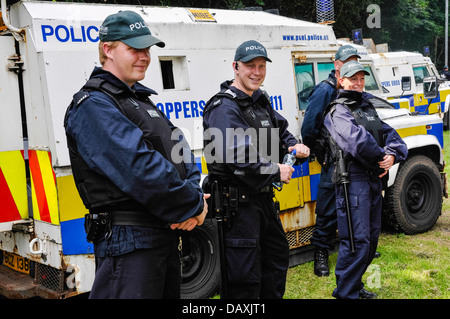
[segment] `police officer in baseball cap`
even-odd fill
[[[274,205],[272,183],[282,181],[289,184],[294,169],[288,165],[279,163],[286,152],[296,151],[296,157],[305,158],[309,156],[309,148],[299,142],[288,130],[288,121],[272,108],[267,94],[260,87],[266,77],[266,62],[271,62],[266,49],[262,44],[254,40],[248,40],[237,47],[232,65],[234,72],[234,79],[221,84],[219,93],[212,97],[204,109],[203,122],[205,143],[210,143],[226,157],[212,159],[205,154],[210,181],[219,182],[230,195],[224,197],[222,192],[213,192],[213,201],[219,198],[230,217],[223,231],[225,270],[221,269],[222,274],[226,271],[220,298],[254,299],[259,298],[283,298],[289,259],[289,246],[278,214],[279,206]],[[241,131],[246,132],[253,130],[258,135],[250,139],[237,133],[236,138],[229,139],[229,130]],[[207,134],[213,130],[221,133],[213,139]],[[251,159],[246,154],[257,154],[256,158]],[[272,145],[276,145],[276,150],[269,150]]]
[[[326,162],[327,158],[323,158],[323,146],[320,150],[320,145],[323,145],[324,137],[320,135],[320,131],[323,124],[323,114],[325,109],[332,101],[336,99],[338,92],[338,83],[337,79],[341,76],[340,71],[345,62],[351,61],[355,61],[360,58],[355,48],[350,45],[344,45],[339,48],[335,55],[334,67],[327,79],[317,84],[311,92],[308,98],[308,104],[306,109],[301,131],[304,143],[312,149],[322,166],[315,210],[316,216],[316,223],[311,242],[315,246],[314,261],[314,273],[318,276],[329,276],[328,251],[334,249],[334,241],[336,237],[337,222],[336,217],[335,190],[334,186],[331,182],[331,176],[330,163]]]
[[[156,92],[140,83],[144,78],[150,63],[150,46],[164,47],[164,42],[154,37],[140,15],[131,11],[121,11],[107,17],[100,27],[99,59],[103,67],[95,67],[88,81],[74,97],[66,113],[65,126],[74,179],[81,198],[88,211],[85,227],[88,241],[94,244],[96,272],[89,298],[155,298],[180,298],[181,269],[178,247],[179,235],[176,229],[189,231],[203,223],[207,209],[200,183],[200,173],[188,145],[183,145],[181,160],[172,157],[173,149],[178,142],[171,138],[173,132],[179,132],[183,141],[182,134],[152,102],[149,97]],[[189,162],[182,161],[187,157]]]
[[[336,100],[329,105],[325,116],[324,125],[330,134],[330,158],[336,159],[330,168],[335,174],[333,179],[336,189],[336,210],[340,244],[335,270],[336,280],[336,287],[332,294],[336,298],[355,299],[359,298],[370,299],[378,297],[375,293],[366,290],[362,282],[362,276],[375,256],[381,225],[382,201],[382,179],[393,165],[406,159],[408,151],[406,144],[395,130],[380,119],[371,101],[373,97],[370,93],[364,92],[365,82],[365,76],[369,74],[358,61],[350,61],[341,66],[340,89]],[[340,153],[342,161],[338,161]]]

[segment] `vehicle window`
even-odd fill
[[[324,80],[327,79],[332,70],[334,70],[334,63],[330,62],[326,63],[319,63],[317,64],[318,72],[318,80],[319,82]]]
[[[426,67],[427,66],[421,66],[417,67],[413,67],[413,70],[416,84],[422,84],[424,78],[429,76],[429,73]]]
[[[366,75],[365,78],[365,90],[368,91],[372,91],[379,90],[379,87],[375,79],[373,70],[372,69],[370,66],[364,66],[365,70],[370,73],[370,75]]]
[[[315,85],[315,80],[313,68],[313,63],[299,63],[294,65],[295,71],[296,82],[298,101],[300,110],[305,110],[308,104],[307,100],[309,96],[310,92],[311,92]]]
[[[381,98],[374,96],[373,97],[369,99],[369,100],[375,108],[382,108],[395,109],[394,105],[393,105],[387,101]]]

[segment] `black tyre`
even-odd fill
[[[427,231],[434,226],[441,213],[442,208],[443,192],[441,177],[437,165],[429,158],[422,155],[417,155],[407,160],[400,168],[393,186],[388,189],[387,196],[387,202],[389,206],[386,212],[390,215],[384,219],[397,230],[405,232],[407,234],[415,234]]]
[[[217,233],[217,226],[214,219],[206,219],[203,225],[195,228],[189,232],[185,232],[182,238],[182,247],[180,257],[182,267],[181,299],[202,299],[211,297],[218,292],[220,281],[220,274],[219,253]]]

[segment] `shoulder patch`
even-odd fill
[[[217,106],[222,103],[222,99],[220,98],[217,99],[217,100],[212,103],[212,105],[213,107]]]

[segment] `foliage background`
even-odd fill
[[[390,51],[397,51],[401,50],[423,52],[424,45],[430,47],[430,57],[440,70],[444,64],[445,10],[445,0],[334,0],[335,23],[333,25],[337,38],[351,38],[353,29],[362,28],[364,38],[372,38],[376,44],[383,43],[388,43]],[[316,0],[174,0],[59,0],[59,1],[115,3],[163,6],[172,6],[202,8],[241,9],[252,7],[258,7],[264,10],[278,9],[280,15],[309,21],[316,22]],[[380,6],[380,14],[381,28],[370,28],[366,25],[371,12],[367,12],[367,8],[371,3]],[[8,3],[17,2],[13,0]]]

